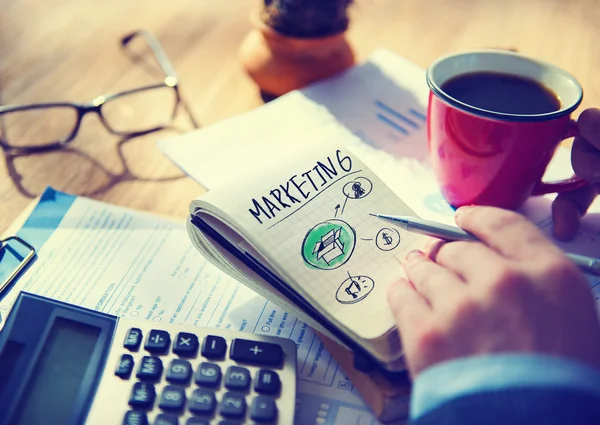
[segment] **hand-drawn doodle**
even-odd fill
[[[344,201],[342,205],[340,215],[343,214],[348,199],[360,199],[364,198],[370,194],[373,188],[373,184],[368,178],[362,177],[358,177],[353,180],[347,183],[343,186],[342,191],[345,196]],[[337,217],[339,208],[338,209],[339,203],[336,207],[336,212],[335,216]]]
[[[330,270],[337,268],[348,261],[353,253],[356,241],[356,234],[354,229],[344,221],[336,219],[330,219],[317,225],[308,231],[303,241],[301,250],[303,259],[306,264],[319,269]]]
[[[335,207],[335,212],[334,217],[337,217],[339,210],[341,207],[340,203],[339,205],[338,203]]]
[[[373,186],[372,182],[368,179],[364,177],[356,177],[353,181],[349,182],[344,185],[342,190],[344,194],[347,198],[354,199],[361,199],[367,196],[372,192]]]
[[[352,277],[348,271],[348,277],[339,287],[336,293],[336,300],[342,304],[354,304],[364,299],[374,289],[374,281],[370,277],[362,275],[353,276]]]
[[[396,248],[400,244],[401,238],[399,233],[396,229],[388,228],[382,228],[377,234],[375,241],[378,248],[383,251],[390,251]]]

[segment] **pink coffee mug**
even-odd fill
[[[482,50],[449,55],[436,60],[427,70],[427,81],[430,89],[427,122],[430,159],[443,195],[452,206],[457,207],[464,205],[489,205],[516,210],[529,196],[568,191],[584,186],[586,182],[577,177],[555,182],[542,182],[542,177],[559,143],[566,138],[573,137],[577,134],[577,126],[569,116],[581,103],[583,95],[582,87],[572,75],[553,65],[529,58],[515,52],[498,50]],[[554,93],[561,102],[558,110],[541,114],[512,114],[483,109],[465,103],[445,93],[441,86],[452,78],[472,72],[493,72],[533,79]]]

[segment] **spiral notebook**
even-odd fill
[[[394,227],[369,214],[378,211],[398,215],[416,215],[372,170],[345,146],[344,140],[355,136],[340,126],[320,127],[318,132],[302,134],[274,147],[270,155],[273,164],[252,174],[235,177],[192,202],[188,230],[194,244],[204,256],[230,275],[299,317],[321,332],[356,351],[364,350],[366,355],[391,370],[403,368],[401,346],[394,319],[386,299],[387,287],[404,274],[400,262],[409,251],[423,246],[423,237]]]

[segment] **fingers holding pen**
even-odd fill
[[[457,274],[446,268],[434,262],[431,258],[421,251],[411,251],[403,262],[403,266],[409,281],[413,284],[415,289],[434,309],[438,306],[449,302],[457,296],[464,286],[464,281]]]
[[[561,250],[543,235],[537,227],[523,216],[515,212],[493,207],[479,206],[475,207],[463,207],[458,210],[455,219],[458,226],[474,235],[490,248],[510,260],[534,262],[538,259],[551,256],[563,255]]]
[[[505,259],[488,247],[481,243],[469,241],[454,242],[441,244],[432,258],[436,263],[460,276],[466,284],[485,281],[487,276],[495,274],[505,267]]]

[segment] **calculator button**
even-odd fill
[[[131,351],[137,351],[141,345],[142,337],[142,331],[138,328],[130,328],[127,333],[124,342],[124,348],[125,348]]]
[[[226,392],[223,396],[220,405],[220,414],[225,417],[230,418],[238,418],[244,416],[246,411],[246,407],[245,396],[241,394],[229,392]]]
[[[124,353],[121,357],[118,363],[115,371],[115,375],[123,379],[129,379],[133,370],[134,362],[133,356]]]
[[[214,393],[210,391],[201,389],[194,390],[190,399],[188,408],[192,413],[199,414],[210,414],[214,411],[216,404],[216,398]]]
[[[216,386],[220,383],[221,377],[221,369],[217,364],[205,362],[201,362],[199,366],[197,371],[195,375],[195,382],[197,385],[208,386]]]
[[[145,382],[136,382],[133,387],[130,397],[129,401],[129,405],[133,407],[143,407],[141,408],[151,407],[153,404],[155,399],[156,393],[153,385]]]
[[[186,425],[210,425],[210,420],[206,419],[197,418],[195,417],[191,417],[186,421]]]
[[[225,340],[223,337],[207,335],[204,340],[202,346],[201,355],[209,359],[218,359],[224,357],[227,349],[227,345]]]
[[[128,411],[125,415],[123,420],[122,425],[148,425],[148,421],[146,413],[141,411]]]
[[[154,425],[179,425],[179,421],[177,416],[171,414],[167,414],[161,413],[162,414],[158,414],[154,422]]]
[[[185,391],[183,388],[168,385],[163,389],[159,403],[159,408],[163,410],[176,411],[182,410],[185,404],[186,400]]]
[[[276,372],[267,370],[260,369],[257,374],[255,380],[254,387],[255,391],[262,394],[275,394],[279,392],[281,384],[280,379]]]
[[[154,357],[148,356],[144,356],[142,359],[136,375],[139,379],[144,380],[151,380],[155,381],[160,379],[163,371],[163,367],[161,359]]]
[[[187,361],[179,359],[175,359],[170,362],[168,367],[166,375],[166,379],[168,382],[175,383],[187,384],[190,380],[192,376],[192,368],[191,364]]]
[[[251,413],[251,419],[252,419],[258,422],[271,422],[275,420],[277,415],[277,408],[275,402],[272,398],[264,396],[257,396],[252,400]]]
[[[160,354],[167,352],[170,346],[170,335],[165,330],[151,330],[146,339],[145,345],[145,349],[150,352]]]
[[[198,339],[196,335],[190,333],[180,332],[177,336],[175,340],[173,348],[173,352],[178,355],[188,357],[194,357],[197,353],[199,345]]]
[[[250,374],[248,370],[244,368],[236,366],[230,366],[226,373],[225,380],[225,384],[226,388],[233,390],[245,390],[249,388],[250,384]]]
[[[230,355],[231,359],[244,363],[250,363],[254,364],[280,366],[283,360],[283,351],[280,345],[264,342],[253,341],[237,338],[233,340],[230,351]]]

